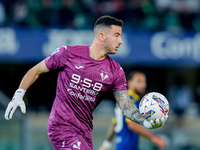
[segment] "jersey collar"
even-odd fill
[[[133,91],[129,89],[127,90],[129,95],[133,97],[134,97],[135,100],[139,100],[139,98],[140,98],[138,94],[137,94]]]

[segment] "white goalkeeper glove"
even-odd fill
[[[6,120],[8,120],[12,119],[12,117],[17,107],[20,107],[21,108],[21,112],[25,114],[26,112],[26,108],[25,104],[23,100],[23,97],[26,91],[23,89],[20,89],[16,90],[16,91],[12,99],[8,105],[6,111],[5,110],[5,114],[4,116]]]
[[[158,118],[154,120],[149,120],[151,121],[144,120],[143,125],[145,127],[149,129],[153,129],[158,128],[164,125],[168,120],[168,115],[166,115],[162,116],[159,120]]]

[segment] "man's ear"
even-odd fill
[[[104,32],[100,32],[98,38],[99,36],[99,40],[103,42],[105,40],[105,36],[106,36]]]
[[[128,82],[127,80],[127,86],[129,87],[131,83],[130,79]]]

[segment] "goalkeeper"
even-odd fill
[[[167,117],[162,120],[157,119],[156,122],[149,122],[143,118],[136,107],[134,107],[130,101],[126,86],[126,80],[124,72],[120,65],[107,55],[110,54],[115,54],[122,43],[122,38],[121,38],[123,22],[113,17],[107,16],[101,16],[96,22],[94,26],[94,38],[93,43],[89,46],[82,45],[70,46],[62,46],[58,48],[48,57],[29,70],[23,78],[19,86],[19,88],[15,93],[5,112],[5,117],[7,120],[11,119],[16,108],[19,106],[24,114],[26,111],[23,97],[26,91],[38,78],[41,74],[46,73],[52,70],[59,68],[57,83],[57,88],[56,95],[48,121],[48,136],[52,145],[55,150],[70,150],[74,149],[91,150],[93,149],[92,137],[93,123],[93,112],[108,91],[112,90],[116,100],[123,112],[125,116],[131,120],[143,125],[147,128],[153,128],[161,126],[167,121]]]

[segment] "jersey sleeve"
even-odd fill
[[[125,118],[126,123],[127,122],[131,122],[131,120],[127,118]]]
[[[112,122],[113,124],[117,124],[117,119],[116,118],[112,118]]]
[[[119,68],[115,71],[115,81],[113,87],[113,91],[123,90],[127,90],[126,79],[125,74],[121,66],[119,64]]]
[[[63,67],[64,66],[64,62],[66,62],[68,54],[67,46],[62,46],[58,48],[53,51],[50,56],[49,56],[45,59],[45,63],[48,69],[51,70],[52,70]]]

